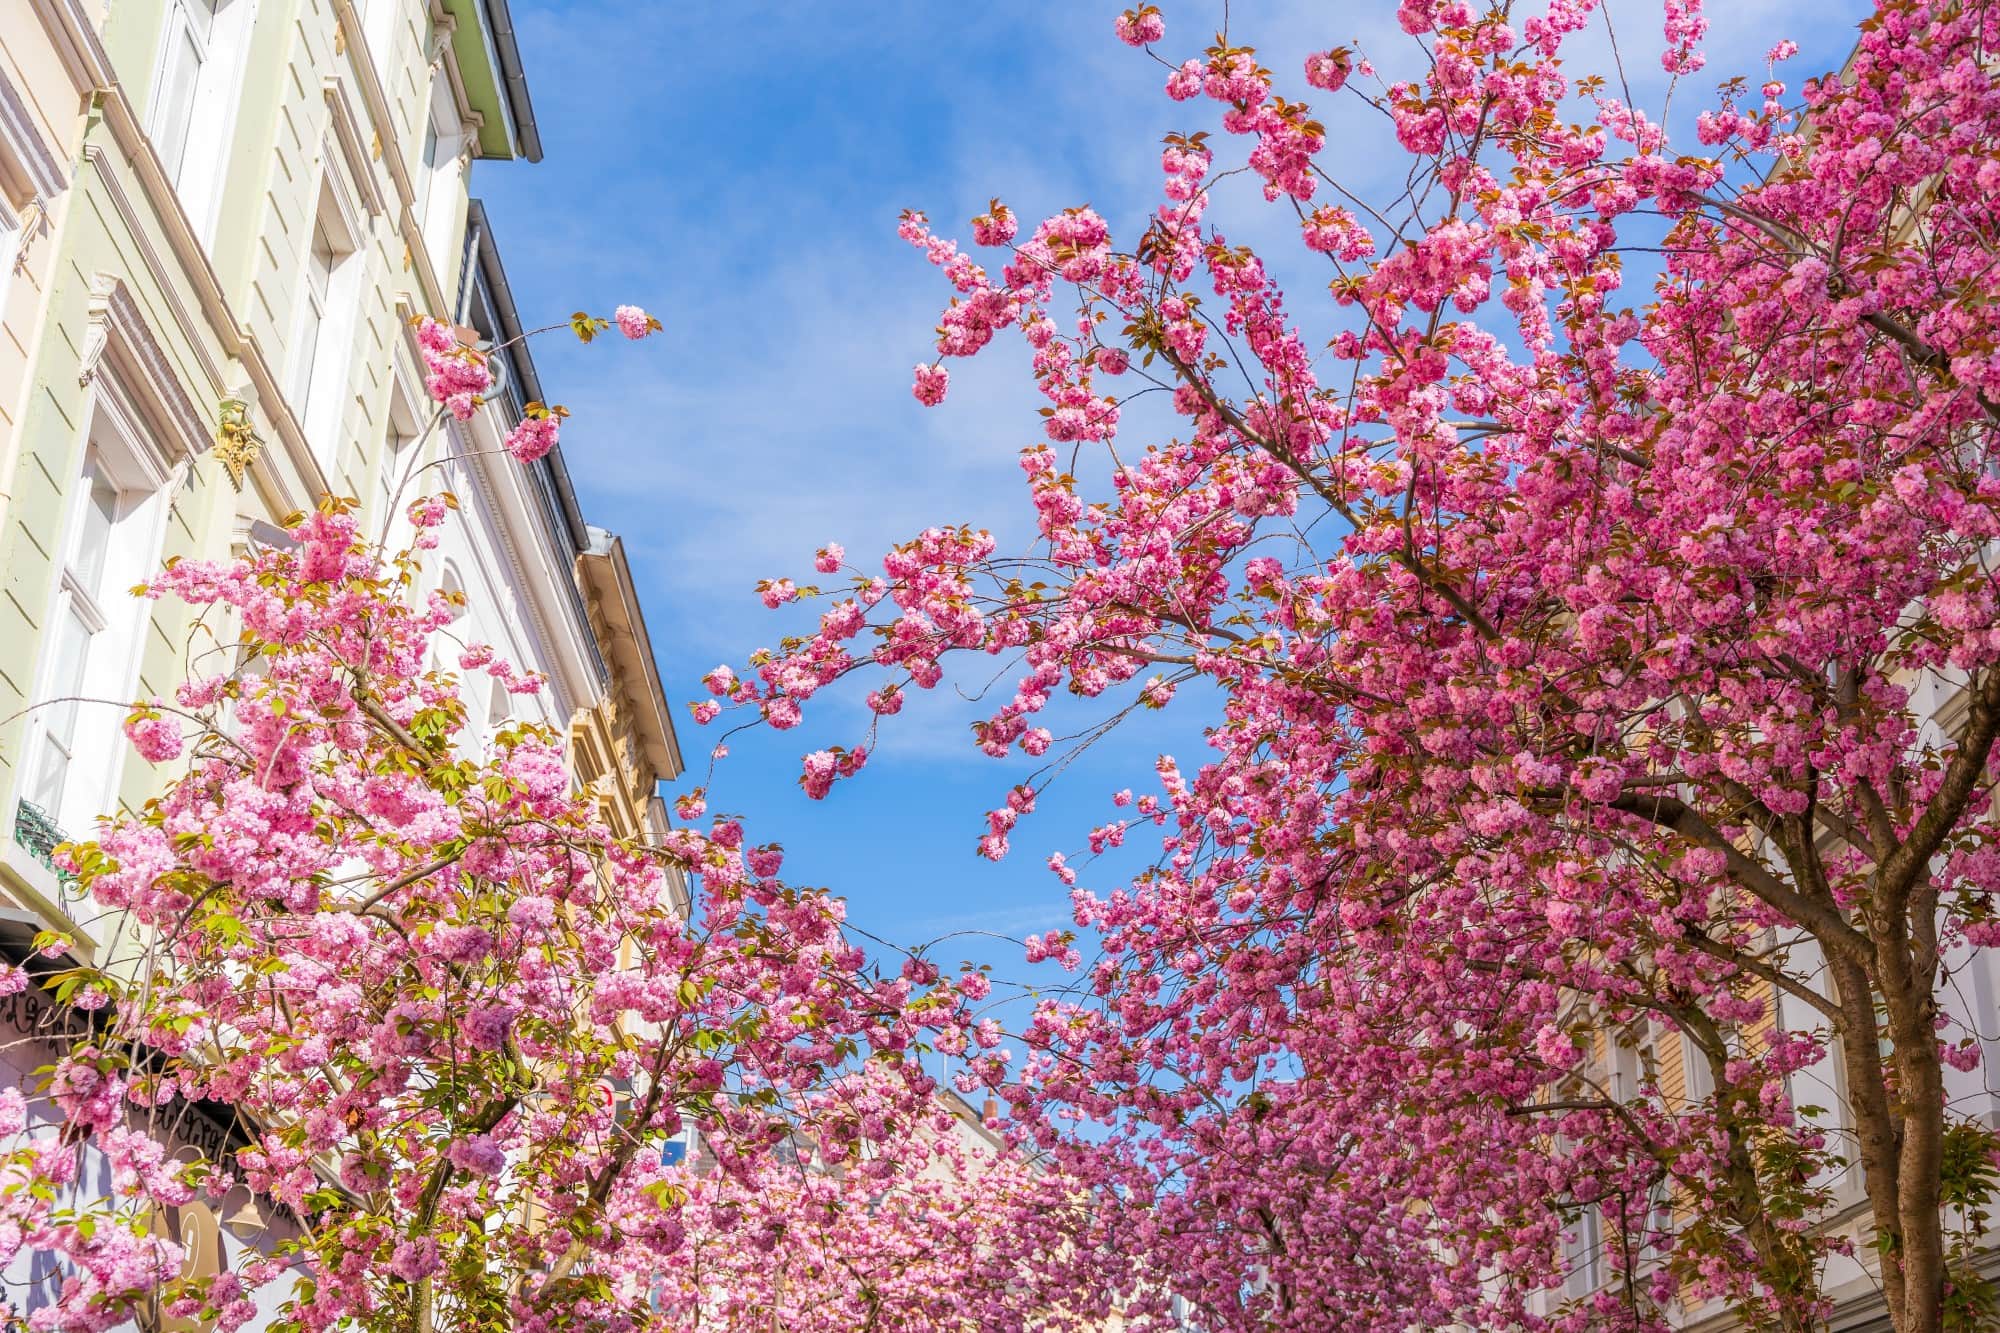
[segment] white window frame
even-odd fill
[[[429,647],[431,669],[457,671],[457,657],[465,648],[478,639],[473,619],[472,603],[467,591],[465,579],[456,559],[448,556],[441,562],[436,591],[447,594],[456,594],[459,600],[451,607],[449,619],[440,634],[433,637]]]
[[[485,715],[481,723],[480,738],[489,749],[494,739],[501,732],[516,722],[513,694],[496,678],[489,677]]]
[[[378,467],[378,501],[381,507],[381,527],[385,532],[398,531],[402,516],[399,511],[415,500],[421,492],[421,484],[409,482],[420,462],[417,445],[422,433],[422,422],[404,389],[399,375],[391,392]]]
[[[1683,1067],[1683,1100],[1690,1106],[1701,1104],[1713,1096],[1715,1089],[1713,1075],[1707,1053],[1684,1032],[1680,1041]]]
[[[1576,1205],[1578,1211],[1575,1219],[1564,1227],[1562,1239],[1566,1268],[1563,1289],[1565,1296],[1572,1299],[1586,1298],[1599,1289],[1604,1283],[1603,1229],[1601,1212],[1598,1203]]]
[[[422,131],[417,137],[413,215],[436,270],[441,276],[449,272],[444,262],[455,238],[450,233],[452,219],[443,201],[452,197],[460,175],[460,163],[468,132],[451,92],[449,80],[441,68],[432,78]]]
[[[173,473],[164,456],[150,442],[150,431],[120,387],[106,379],[95,381],[80,450],[82,458],[67,495],[36,677],[36,707],[25,747],[21,799],[41,803],[53,740],[49,727],[61,715],[49,701],[75,695],[109,702],[75,705],[68,754],[58,793],[45,814],[72,836],[88,835],[97,816],[111,812],[127,748],[118,738],[122,701],[129,701],[137,686],[149,608],[124,592],[150,572],[162,547]],[[84,586],[75,564],[84,507],[91,500],[86,477],[103,476],[118,497],[95,590]],[[62,625],[72,613],[88,627],[89,638],[74,680],[54,681]]]
[[[297,297],[287,380],[288,404],[323,468],[331,475],[339,455],[340,434],[353,373],[353,348],[360,295],[366,225],[336,165],[337,145],[329,141],[324,149],[325,170],[310,228],[305,233],[297,280]],[[313,279],[319,237],[325,235],[332,257],[324,292],[315,292]]]
[[[1638,1099],[1647,1083],[1657,1081],[1657,1044],[1653,1021],[1647,1017],[1638,1018],[1628,1029],[1613,1029],[1606,1034],[1610,1050],[1610,1092],[1615,1101],[1628,1102]]]
[[[232,140],[258,0],[168,0],[155,66],[156,76],[147,121],[149,137],[196,233],[204,243],[212,241],[219,221],[228,146]],[[198,54],[192,86],[186,90],[184,106],[170,105],[169,63],[185,35],[195,37]],[[169,156],[170,131],[179,144],[178,155]]]
[[[157,157],[170,180],[178,182],[186,165],[189,147],[194,143],[194,127],[203,74],[210,61],[219,0],[168,0],[155,69],[154,89],[147,124]],[[193,67],[184,89],[178,89],[170,74],[184,45],[194,48]]]
[[[307,252],[305,275],[300,292],[301,311],[292,390],[296,413],[303,419],[312,419],[313,392],[324,389],[322,347],[334,321],[331,301],[333,280],[347,252],[341,251],[333,235],[334,229],[321,211],[315,214]]]

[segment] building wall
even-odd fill
[[[0,105],[11,128],[0,132],[0,222],[10,234],[0,248],[0,438],[12,438],[17,427],[30,350],[39,337],[38,324],[48,288],[50,269],[69,191],[69,181],[82,127],[83,93],[33,0],[0,0]]]
[[[158,464],[135,485],[116,479],[143,527],[117,526],[120,587],[101,588],[103,619],[120,621],[123,671],[91,669],[100,703],[78,725],[92,742],[89,770],[72,760],[71,779],[95,793],[88,806],[66,800],[62,832],[85,832],[92,816],[143,799],[154,776],[113,744],[122,701],[165,693],[183,670],[185,615],[170,605],[129,606],[122,589],[167,556],[226,558],[254,521],[277,522],[329,491],[365,498],[378,486],[399,382],[406,413],[424,409],[405,330],[417,314],[450,318],[470,160],[500,108],[469,104],[456,66],[468,50],[455,9],[423,0],[346,0],[221,0],[197,45],[206,55],[193,81],[176,84],[172,57],[200,26],[184,0],[123,0],[107,8],[77,0],[0,0],[0,112],[0,125],[26,121],[64,171],[59,190],[45,187],[16,272],[0,292],[0,718],[0,803],[10,834],[23,829],[16,807],[50,742],[51,699],[65,605],[63,565],[74,551],[83,464],[109,400],[129,404],[129,433]],[[0,888],[40,911],[61,886],[12,835],[0,850]],[[228,401],[240,402],[255,456],[225,460],[213,446]],[[0,193],[18,216],[31,188],[0,134]],[[312,273],[316,229],[337,261],[321,284]]]

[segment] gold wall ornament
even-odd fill
[[[241,491],[244,477],[261,453],[263,442],[250,421],[248,404],[244,399],[228,398],[220,401],[214,454],[227,468],[236,491]]]

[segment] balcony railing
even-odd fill
[[[37,862],[50,871],[66,889],[74,878],[58,867],[54,859],[55,848],[71,839],[49,813],[33,803],[24,799],[17,803],[13,834],[14,840]]]

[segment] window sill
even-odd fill
[[[35,859],[29,851],[10,837],[0,847],[0,886],[22,907],[34,914],[46,929],[59,931],[71,937],[74,943],[70,953],[84,966],[94,965],[98,950],[98,940],[69,914],[69,894],[55,873]]]

